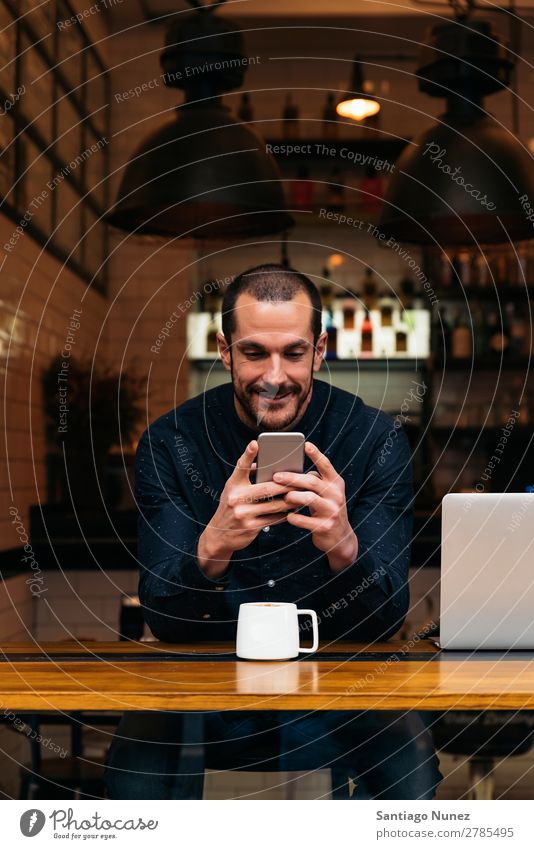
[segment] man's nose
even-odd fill
[[[264,372],[263,377],[265,383],[272,385],[276,387],[284,383],[286,376],[280,356],[272,357],[269,362],[268,369]]]

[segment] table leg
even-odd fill
[[[474,757],[469,760],[469,790],[467,796],[468,799],[477,800],[492,800],[494,797],[494,779],[493,775],[494,767],[494,761],[489,758],[478,758]]]
[[[205,761],[205,716],[203,712],[184,712],[182,716],[182,743],[179,760],[179,773],[192,775],[203,773]]]

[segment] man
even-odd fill
[[[218,335],[220,355],[232,381],[192,399],[154,422],[140,439],[136,463],[136,498],[139,508],[140,596],[146,620],[157,639],[171,642],[234,640],[239,604],[252,601],[295,602],[318,611],[322,640],[383,641],[400,629],[408,607],[407,579],[411,533],[412,482],[408,442],[386,414],[365,405],[361,399],[313,378],[325,353],[326,333],[321,331],[321,302],[315,286],[304,275],[279,265],[262,265],[243,273],[230,284],[223,299],[223,332]],[[207,713],[208,741],[222,749],[230,766],[233,755],[277,736],[279,763],[289,769],[329,766],[354,777],[358,798],[431,798],[441,777],[429,734],[419,713],[370,712],[245,712]],[[125,714],[110,751],[106,775],[111,798],[199,798],[202,793],[202,770],[188,776],[180,767],[182,715],[169,712],[157,714]],[[306,436],[304,473],[278,473],[270,484],[253,483],[259,431],[301,430]]]

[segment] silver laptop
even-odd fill
[[[466,650],[485,649],[501,650],[518,649],[534,649],[534,493],[499,493],[493,494],[447,494],[442,501],[441,588],[439,644],[441,648]]]

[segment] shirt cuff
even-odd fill
[[[383,600],[390,597],[390,576],[388,570],[358,538],[358,551],[356,559],[348,566],[336,574],[336,579],[333,585],[340,595],[349,594],[355,594],[364,597],[368,600],[375,599]]]
[[[225,589],[228,585],[230,581],[230,575],[231,561],[229,562],[228,567],[223,575],[215,579],[209,578],[200,567],[198,562],[197,555],[198,539],[195,539],[188,552],[184,552],[185,555],[181,571],[181,582],[185,591],[190,590],[212,590],[220,588]]]

